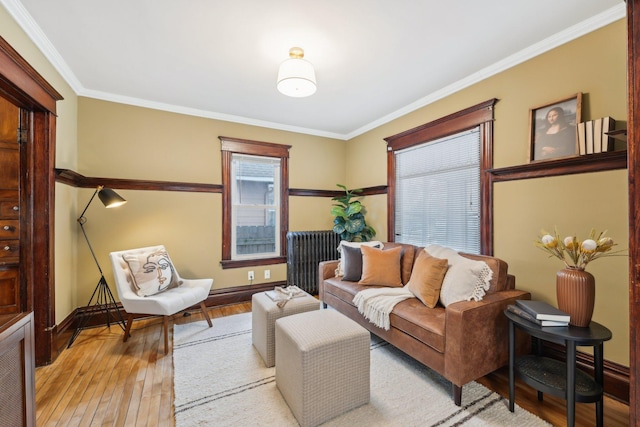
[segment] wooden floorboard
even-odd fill
[[[70,349],[63,351],[53,364],[36,369],[36,414],[38,426],[100,426],[171,427],[175,425],[173,402],[172,326],[170,331],[169,352],[165,354],[161,318],[135,320],[128,342],[124,343],[122,330],[117,326],[87,329],[82,331]],[[543,401],[538,401],[536,391],[519,381],[516,385],[516,401],[518,405],[557,426],[565,426],[566,406],[564,400],[545,395]],[[604,425],[608,427],[629,426],[629,410],[628,406],[606,396]],[[508,370],[504,368],[482,378],[478,382],[506,397],[508,396]],[[576,404],[576,426],[595,426],[595,404]],[[215,318],[251,311],[250,302],[213,308],[208,311],[215,325]],[[172,324],[192,322],[205,319],[198,310],[187,316],[180,314],[173,316]]]

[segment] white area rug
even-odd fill
[[[299,425],[275,385],[275,368],[266,368],[259,354],[251,344],[251,313],[213,319],[214,327],[209,329],[205,321],[174,326],[174,377],[176,426],[294,426]],[[323,426],[422,426],[504,426],[533,427],[551,425],[516,405],[514,413],[509,412],[507,399],[475,382],[463,386],[462,407],[455,406],[450,393],[451,384],[440,376],[393,347],[373,337],[371,349],[371,402],[330,421]]]

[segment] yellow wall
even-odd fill
[[[77,169],[77,97],[71,88],[27,36],[3,7],[0,7],[0,35],[50,84],[63,96],[64,100],[57,102],[56,139],[56,166],[62,168]],[[58,323],[77,307],[75,295],[77,266],[76,261],[76,247],[77,225],[75,221],[77,193],[75,189],[64,185],[56,184],[55,218],[55,279],[56,323]]]
[[[292,145],[289,187],[334,190],[337,182],[352,188],[386,185],[386,148],[384,138],[492,98],[500,99],[496,106],[494,166],[499,168],[528,162],[528,109],[583,92],[583,120],[609,115],[617,119],[619,128],[626,126],[626,22],[619,21],[370,131],[347,142],[158,111],[84,98],[78,98],[2,7],[0,11],[1,35],[66,98],[58,104],[56,167],[73,169],[84,175],[96,177],[178,181],[221,184],[219,135]],[[628,239],[627,172],[623,170],[499,183],[494,186],[494,253],[510,263],[510,271],[517,276],[517,287],[531,291],[534,297],[555,303],[555,273],[562,266],[534,247],[533,240],[541,228],[558,227],[562,233],[587,234],[590,228],[607,229],[623,249]],[[160,243],[166,244],[183,276],[215,277],[214,289],[246,284],[246,269],[221,269],[219,265],[221,246],[221,194],[120,190],[129,203],[119,209],[106,210],[96,201],[87,212],[87,230],[109,282],[113,281],[107,255],[109,251]],[[85,304],[97,282],[97,271],[75,220],[93,192],[56,183],[56,291],[56,319],[58,323],[77,307]],[[610,327],[614,338],[604,346],[606,359],[625,365],[629,365],[628,288],[627,257],[600,259],[587,268],[596,276],[597,294],[594,319]],[[290,197],[290,230],[328,229],[331,225],[330,200],[324,198]],[[378,238],[386,240],[386,195],[364,197],[368,221],[378,232]],[[285,280],[285,265],[256,268],[256,283],[264,282],[262,270],[272,269],[272,280]]]
[[[221,157],[219,136],[256,140],[291,145],[289,167],[289,184],[291,188],[334,190],[336,183],[345,181],[345,141],[336,140],[171,113],[80,97],[79,102],[79,118],[78,127],[79,155],[78,172],[86,176],[221,184]],[[108,252],[157,244],[166,246],[180,274],[185,277],[214,277],[214,289],[248,284],[246,271],[254,270],[256,279],[253,284],[286,279],[286,264],[247,268],[221,269],[222,194],[151,191],[116,190],[129,202],[120,208],[106,210],[99,202],[92,204],[86,214],[88,221],[85,227],[108,282],[113,283]],[[331,201],[325,198],[290,197],[290,231],[330,229],[332,225]],[[97,270],[83,237],[79,235],[78,263],[79,283],[77,306],[85,304],[97,282]],[[83,188],[79,193],[79,206],[84,207],[94,191]],[[271,279],[264,280],[265,269],[271,270]]]
[[[353,187],[382,185],[386,183],[386,148],[383,138],[412,128],[492,98],[497,98],[494,128],[494,168],[528,163],[528,130],[529,110],[573,95],[578,92],[583,92],[583,121],[610,115],[616,119],[618,128],[626,128],[626,22],[621,20],[478,83],[441,100],[350,140],[347,149],[348,160],[347,183]],[[575,233],[585,238],[592,228],[607,229],[622,249],[627,248],[628,234],[628,187],[626,170],[613,171],[497,183],[494,187],[494,254],[510,263],[509,271],[517,277],[517,287],[531,292],[534,298],[545,300],[555,305],[555,273],[564,265],[558,260],[550,259],[532,243],[542,228],[552,231],[555,225],[563,235]],[[612,329],[613,339],[605,345],[605,358],[624,365],[629,365],[628,257],[598,259],[586,269],[596,277],[597,291],[594,319]],[[385,227],[386,205],[379,201],[380,195],[363,200],[369,211],[367,220],[380,231]]]

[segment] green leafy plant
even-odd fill
[[[363,212],[364,207],[360,201],[351,199],[358,197],[358,193],[362,193],[362,189],[348,190],[345,185],[336,184],[345,191],[345,195],[337,196],[331,199],[337,203],[332,205],[331,213],[334,217],[334,224],[333,231],[340,235],[341,239],[347,241],[368,241],[372,239],[376,233],[374,229],[366,224]]]

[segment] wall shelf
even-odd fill
[[[616,151],[586,155],[557,159],[541,161],[535,161],[528,164],[492,169],[486,171],[490,174],[492,182],[496,182],[536,178],[604,171],[627,168],[627,150]]]

